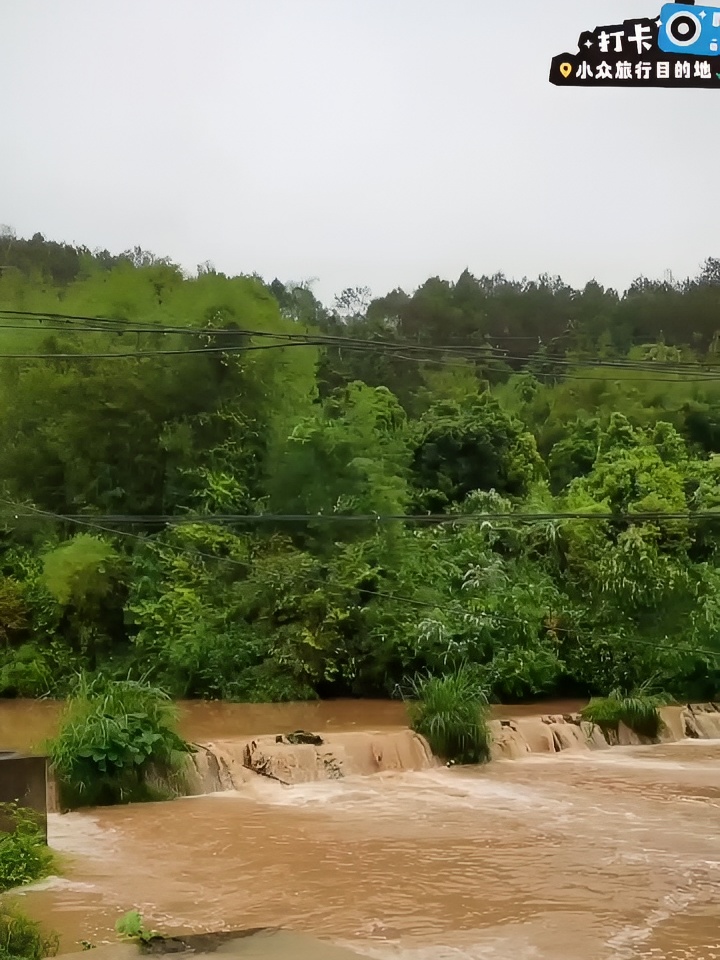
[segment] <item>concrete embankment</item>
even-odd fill
[[[96,948],[93,952],[94,960],[137,960],[150,954],[155,956],[174,955],[181,952],[188,960],[212,960],[220,955],[230,960],[324,960],[363,960],[363,956],[355,952],[320,941],[300,933],[282,930],[261,930],[254,932],[218,935],[216,944],[213,935],[190,936],[182,939],[154,942],[145,951],[133,943],[119,943]],[[86,960],[87,954],[83,953],[65,955],[65,960]]]

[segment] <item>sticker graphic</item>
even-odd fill
[[[563,53],[553,59],[550,74],[550,82],[559,86],[595,86],[720,88],[720,7],[690,1],[685,3],[665,3],[658,17],[628,20],[620,25],[598,27],[580,35],[577,54]]]

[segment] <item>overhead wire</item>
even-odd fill
[[[453,525],[495,523],[520,524],[577,522],[628,523],[720,521],[720,508],[716,510],[663,512],[659,511],[625,512],[577,512],[515,513],[490,512],[457,514],[342,514],[338,513],[292,514],[263,513],[188,515],[136,515],[126,514],[104,515],[86,514],[48,515],[71,523],[94,522],[119,525],[182,526],[201,524],[216,525],[279,523],[308,523],[325,522],[370,524],[397,523],[440,525]],[[0,500],[12,507],[18,517],[28,517],[38,513],[37,509]],[[23,509],[30,509],[33,513],[23,514]]]
[[[541,343],[543,349],[566,338],[570,333],[543,342],[541,337],[530,336],[513,338],[486,334],[484,342],[459,343],[452,341],[442,344],[424,344],[419,342],[390,340],[375,336],[371,338],[323,333],[302,333],[267,331],[235,326],[228,328],[199,327],[184,325],[140,324],[135,321],[79,315],[0,310],[0,317],[24,318],[42,320],[63,321],[63,325],[55,327],[31,327],[26,324],[0,324],[2,327],[46,332],[47,329],[85,332],[142,333],[164,335],[183,335],[203,337],[216,337],[244,335],[252,337],[262,337],[301,343],[346,346],[353,343],[361,346],[445,353],[459,352],[486,355],[488,350],[500,351],[490,341],[519,340],[536,340]],[[655,366],[671,366],[692,369],[698,364],[690,361],[636,360],[625,358],[571,358],[542,354],[532,354],[521,356],[510,354],[505,350],[500,356],[515,360],[526,360],[532,357],[571,364],[601,362],[618,366],[650,363]],[[78,321],[94,324],[93,326],[70,326]]]
[[[579,369],[608,369],[620,372],[653,372],[652,377],[645,376],[638,378],[620,377],[626,381],[677,383],[676,376],[682,376],[686,382],[720,381],[720,367],[713,364],[647,359],[643,360],[556,356],[544,353],[523,355],[511,354],[489,342],[482,344],[423,344],[375,338],[371,339],[323,334],[272,332],[238,327],[225,328],[141,325],[131,322],[78,315],[50,314],[0,310],[0,316],[26,317],[38,320],[44,318],[68,323],[91,322],[96,326],[44,328],[44,332],[68,329],[74,332],[117,334],[127,333],[157,335],[190,335],[210,340],[241,336],[275,341],[274,343],[209,345],[196,348],[93,352],[0,353],[2,359],[25,360],[142,359],[152,357],[194,355],[232,355],[288,347],[334,348],[341,350],[379,354],[389,358],[418,363],[435,363],[450,364],[459,359],[464,366],[467,362],[485,363],[498,362],[534,364],[558,369],[566,379],[599,379],[578,374]],[[0,329],[36,329],[17,324],[0,323]],[[538,377],[555,377],[554,371],[538,369],[533,372]],[[658,372],[668,374],[665,378],[653,375]]]

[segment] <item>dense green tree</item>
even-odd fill
[[[489,394],[475,393],[456,401],[444,400],[433,405],[418,421],[413,446],[413,464],[414,482],[419,491],[418,506],[436,512],[463,501],[472,490],[491,490],[522,497],[532,480],[543,474],[544,469],[533,438],[518,422],[509,417]]]
[[[434,277],[411,293],[399,289],[373,301],[365,288],[347,289],[329,309],[315,297],[310,284],[225,276],[206,262],[192,278],[171,261],[138,247],[117,256],[33,237],[25,241],[0,230],[0,323],[4,357],[0,359],[0,696],[63,695],[80,669],[115,678],[147,677],[179,697],[288,700],[325,696],[388,696],[417,671],[442,672],[469,664],[496,697],[514,699],[569,693],[600,695],[655,679],[678,697],[714,697],[720,689],[720,265],[711,259],[688,281],[638,279],[624,295],[591,282],[576,291],[554,276],[520,281],[465,272],[454,282]]]

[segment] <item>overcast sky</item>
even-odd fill
[[[118,251],[137,244],[191,268],[208,259],[225,272],[254,272],[286,280],[319,279],[315,289],[326,301],[345,286],[368,285],[377,296],[398,285],[412,289],[431,275],[455,279],[466,266],[477,275],[501,270],[515,277],[550,272],[578,285],[591,278],[621,288],[638,275],[692,274],[707,256],[719,256],[720,91],[562,89],[548,84],[549,61],[559,52],[575,52],[580,31],[659,13],[660,0],[189,0],[0,0],[0,58],[3,96],[0,111],[0,220],[24,236],[40,231],[48,237]]]

